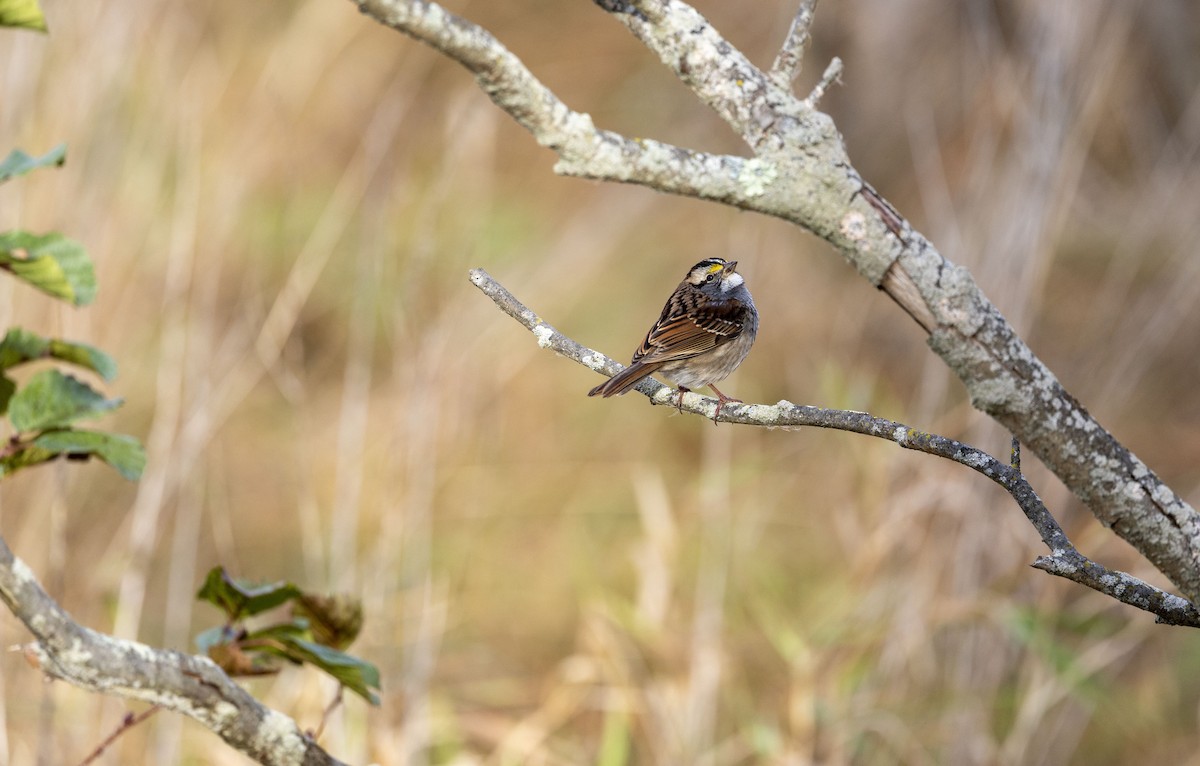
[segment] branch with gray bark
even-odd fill
[[[637,184],[677,195],[706,199],[790,221],[824,239],[862,275],[891,298],[927,333],[929,345],[962,380],[974,406],[992,416],[1042,460],[1102,522],[1131,544],[1194,601],[1200,599],[1200,516],[1070,395],[977,286],[968,271],[948,260],[862,178],[852,165],[833,119],[816,108],[821,94],[841,70],[836,58],[807,99],[798,97],[790,87],[808,36],[815,2],[804,0],[771,73],[765,73],[719,34],[698,11],[680,0],[594,1],[629,30],[700,99],[740,135],[754,156],[714,155],[598,129],[587,114],[570,109],[488,31],[426,0],[353,0],[365,15],[435,48],[467,68],[494,103],[557,155],[556,174]]]
[[[35,667],[51,678],[60,679],[83,689],[145,702],[189,716],[217,734],[232,747],[260,763],[271,766],[337,766],[342,763],[323,750],[293,719],[260,703],[209,659],[104,635],[78,624],[47,594],[27,565],[15,556],[0,537],[0,600],[26,625],[36,641],[18,647]]]
[[[724,422],[771,427],[814,427],[848,431],[891,441],[900,447],[950,460],[980,473],[1004,489],[1013,498],[1051,552],[1035,560],[1033,567],[1075,582],[1155,615],[1159,623],[1200,628],[1200,613],[1192,602],[1164,591],[1132,575],[1102,566],[1080,553],[1021,472],[1019,443],[1014,437],[1011,460],[1006,464],[985,452],[963,442],[915,429],[899,422],[859,412],[798,405],[783,399],[775,404],[726,403],[717,414],[717,400],[691,391],[678,400],[675,390],[648,376],[633,389],[646,396],[652,403]],[[625,367],[561,333],[526,306],[481,268],[470,271],[471,282],[535,336],[538,345],[611,378]]]

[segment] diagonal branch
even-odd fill
[[[895,301],[928,333],[928,344],[962,380],[974,406],[994,417],[1045,463],[1102,522],[1134,546],[1193,600],[1200,600],[1200,515],[1100,424],[1062,385],[981,291],[967,270],[947,260],[859,175],[851,163],[833,119],[813,108],[820,90],[837,76],[836,62],[806,102],[756,67],[683,0],[593,0],[625,26],[743,139],[756,155],[749,159],[706,155],[650,141],[637,141],[596,129],[588,115],[570,110],[488,32],[426,0],[354,0],[364,14],[436,48],[468,68],[491,99],[558,155],[557,173],[641,184],[663,191],[717,201],[787,220],[825,239],[865,277]]]
[[[760,210],[761,188],[771,180],[763,163],[740,157],[700,152],[649,139],[635,139],[595,127],[590,115],[572,110],[526,68],[523,62],[485,30],[433,3],[386,0],[356,0],[363,13],[444,53],[466,67],[495,104],[531,133],[536,141],[559,155],[554,171],[562,175],[643,185],[660,191],[715,201],[749,210]]]
[[[817,0],[802,0],[790,27],[786,38],[770,69],[770,76],[783,87],[790,87],[801,70],[803,55],[811,38],[810,29],[813,22]]]
[[[1159,623],[1200,628],[1200,611],[1189,601],[1166,592],[1127,573],[1106,568],[1080,554],[1019,469],[1019,449],[1014,439],[1013,458],[1008,465],[983,451],[953,439],[921,431],[901,423],[860,412],[813,407],[782,400],[774,405],[726,403],[716,419],[723,422],[772,427],[795,427],[806,426],[842,430],[888,440],[904,448],[947,459],[974,470],[1005,489],[1022,510],[1051,553],[1036,560],[1032,566],[1070,580],[1155,615]],[[470,281],[495,302],[498,307],[533,333],[539,345],[609,377],[623,369],[622,365],[562,334],[522,303],[483,269],[472,269]],[[656,405],[676,406],[675,390],[647,376],[635,389]],[[682,411],[711,418],[715,415],[716,400],[689,391],[678,405]]]
[[[15,556],[0,537],[0,600],[23,622],[37,640],[23,647],[26,657],[47,675],[92,691],[143,701],[190,716],[217,734],[231,746],[260,763],[275,766],[334,766],[341,764],[298,727],[294,720],[261,704],[208,659],[108,636],[79,625],[46,593],[25,563]]]

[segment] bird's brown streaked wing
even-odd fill
[[[736,311],[730,316],[707,312],[700,313],[691,317],[699,327],[718,336],[718,345],[731,340],[742,332],[745,312],[743,304],[737,301],[728,301],[724,303],[736,303]]]
[[[717,301],[697,300],[688,300],[683,315],[669,321],[660,320],[650,332],[634,355],[633,362],[663,362],[690,358],[707,352],[735,338],[741,333],[746,310],[744,304],[736,300]],[[675,312],[670,311],[672,306],[668,303],[668,310],[664,310],[664,317]]]

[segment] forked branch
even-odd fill
[[[725,403],[716,419],[723,422],[772,427],[796,427],[805,426],[843,430],[891,441],[900,447],[947,459],[976,471],[1002,487],[1016,502],[1051,553],[1035,560],[1033,567],[1068,579],[1155,615],[1160,623],[1200,628],[1200,613],[1190,601],[1168,593],[1127,573],[1110,569],[1092,561],[1078,551],[1019,469],[1019,448],[1014,439],[1012,458],[1008,464],[973,446],[942,436],[921,431],[901,423],[860,412],[797,405],[785,400],[773,405]],[[555,329],[482,269],[471,270],[470,281],[493,300],[500,309],[519,322],[534,335],[539,345],[611,378],[624,367],[605,355],[586,347]],[[648,377],[635,388],[653,403],[676,407],[676,390]],[[683,395],[680,410],[713,419],[717,400],[691,392]]]
[[[837,78],[841,63],[835,59],[806,100],[793,94],[789,77],[797,68],[811,16],[810,4],[804,3],[772,74],[764,73],[683,0],[595,0],[596,4],[624,26],[743,139],[754,155],[748,158],[705,154],[597,129],[588,115],[570,109],[490,33],[426,0],[354,0],[364,14],[436,48],[469,69],[491,99],[559,157],[554,169],[561,174],[640,184],[660,191],[716,201],[787,220],[825,239],[862,275],[900,305],[928,335],[928,343],[962,381],[973,405],[995,418],[1051,469],[1105,525],[1129,542],[1194,601],[1200,600],[1200,516],[1071,396],[977,286],[968,271],[946,259],[863,179],[852,165],[833,119],[815,108],[822,91]]]

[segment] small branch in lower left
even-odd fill
[[[189,716],[220,736],[228,745],[265,766],[339,766],[344,763],[327,752],[289,717],[265,706],[219,668],[210,658],[168,649],[161,649],[94,631],[76,622],[42,587],[32,570],[14,554],[0,535],[0,602],[21,620],[36,640],[18,647],[31,664],[49,678],[58,678],[86,690],[133,699]],[[136,717],[117,731],[118,735],[137,722]]]

